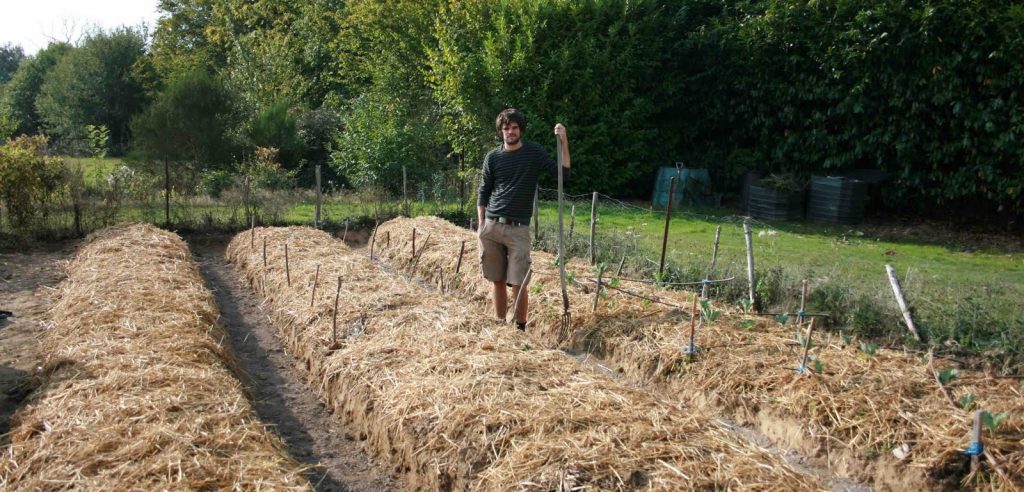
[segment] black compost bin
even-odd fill
[[[809,199],[807,209],[807,216],[811,221],[844,224],[857,224],[863,220],[866,194],[867,190],[867,184],[858,180],[840,177],[813,176],[811,180]]]
[[[805,192],[799,191],[784,191],[758,185],[751,185],[749,189],[747,211],[753,217],[761,219],[778,221],[791,220],[798,220],[803,217]]]

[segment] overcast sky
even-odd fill
[[[77,42],[84,31],[91,27],[97,26],[107,30],[123,25],[136,26],[144,22],[153,30],[156,21],[158,0],[0,0],[0,46],[10,43],[20,45],[27,55],[32,55],[45,46],[52,40]]]

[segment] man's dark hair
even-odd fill
[[[508,108],[499,113],[496,119],[496,132],[499,139],[502,137],[502,127],[511,123],[515,122],[519,127],[521,134],[525,134],[526,128],[526,120],[524,115],[518,110],[514,108]]]

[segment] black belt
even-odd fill
[[[499,216],[490,216],[486,219],[502,224],[513,226],[526,226],[530,224],[527,222],[523,222],[508,218]]]

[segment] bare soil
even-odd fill
[[[13,313],[13,317],[0,320],[0,436],[0,444],[7,444],[11,416],[33,388],[35,380],[32,376],[43,362],[39,344],[40,335],[49,327],[48,311],[56,299],[56,288],[65,275],[59,264],[73,252],[73,242],[30,246],[19,252],[0,252],[0,310]]]
[[[305,368],[298,366],[295,358],[284,351],[269,316],[244,280],[224,259],[224,252],[230,237],[221,234],[186,237],[208,286],[214,293],[221,312],[221,321],[230,338],[227,342],[244,372],[241,378],[250,391],[256,413],[264,423],[271,425],[286,443],[289,453],[302,463],[316,466],[308,477],[318,491],[383,491],[405,489],[403,482],[390,474],[387,466],[373,461],[366,453],[356,434],[350,433],[340,419],[336,419],[304,382]]]

